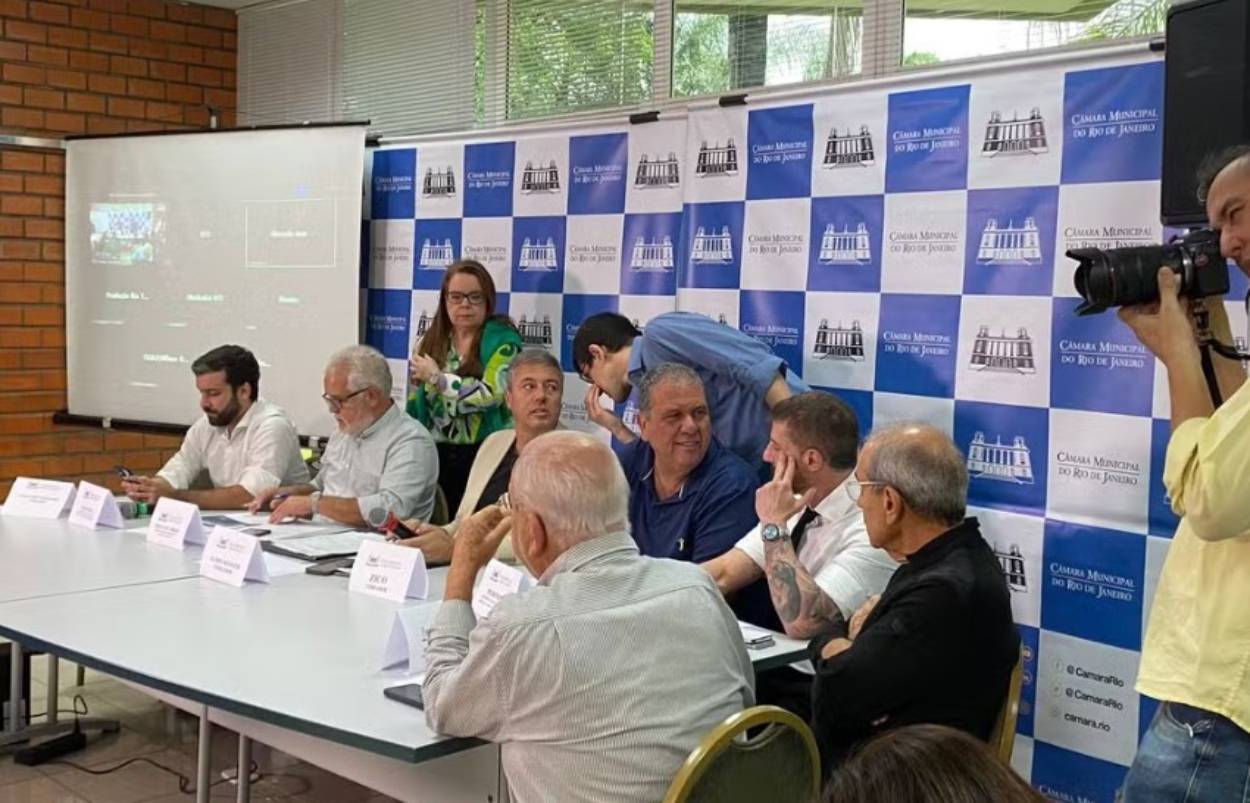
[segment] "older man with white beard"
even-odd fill
[[[354,527],[377,526],[390,512],[399,517],[429,518],[434,506],[439,462],[432,437],[425,427],[396,407],[391,397],[391,373],[385,358],[376,349],[358,344],[339,351],[330,360],[325,371],[323,398],[339,426],[329,442],[321,462],[321,470],[311,483],[268,489],[257,495],[249,508],[252,512],[272,508],[271,521],[277,522],[300,518],[322,518]]]

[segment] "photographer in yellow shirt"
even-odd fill
[[[1163,477],[1175,512],[1182,517],[1165,562],[1151,613],[1136,687],[1139,692],[1162,702],[1142,741],[1121,793],[1125,803],[1211,803],[1245,799],[1250,779],[1250,387],[1240,361],[1212,355],[1222,403],[1216,408],[1205,380],[1192,317],[1176,274],[1166,266],[1158,272],[1160,301],[1121,309],[1120,317],[1167,368],[1172,432],[1167,451]],[[1219,232],[1221,253],[1250,275],[1250,146],[1241,146],[1210,160],[1200,179],[1211,226]],[[1234,343],[1221,298],[1206,299],[1211,333],[1224,344]]]

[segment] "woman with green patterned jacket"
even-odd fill
[[[458,508],[477,449],[489,434],[512,426],[512,416],[504,400],[507,369],[523,344],[509,317],[495,314],[496,292],[492,277],[480,263],[472,260],[459,260],[448,267],[441,286],[438,310],[426,332],[415,345],[410,364],[411,387],[406,411],[428,428],[436,441],[440,464],[439,483],[453,512]]]

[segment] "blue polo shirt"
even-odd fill
[[[704,383],[715,438],[749,464],[754,471],[762,471],[762,456],[769,439],[771,423],[764,397],[775,377],[782,374],[795,394],[811,390],[768,346],[735,328],[718,323],[703,315],[689,312],[673,312],[659,315],[647,322],[643,334],[633,341],[628,370],[629,382],[636,387],[647,370],[666,362],[675,362],[688,366],[699,374]]]
[[[740,458],[713,439],[705,458],[688,477],[681,491],[669,499],[661,500],[657,497],[653,480],[654,452],[648,443],[638,439],[621,447],[618,454],[631,491],[629,510],[632,533],[642,555],[698,562],[709,560],[727,551],[757,523],[754,505],[754,493],[758,485],[757,473]]]

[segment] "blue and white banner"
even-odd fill
[[[1111,801],[1155,705],[1132,692],[1146,616],[1175,524],[1160,481],[1169,417],[1165,373],[1112,313],[1078,319],[1069,248],[1157,244],[1165,234],[1158,222],[1163,64],[1155,56],[1090,58],[1072,67],[1009,66],[953,83],[930,82],[871,92],[851,85],[788,102],[702,109],[683,120],[524,135],[498,141],[458,140],[374,151],[368,188],[367,341],[383,349],[398,374],[436,307],[441,270],[454,258],[471,257],[485,263],[526,343],[552,350],[566,370],[565,422],[589,430],[571,357],[572,334],[588,314],[616,309],[645,327],[651,316],[674,309],[697,311],[766,342],[814,386],[837,393],[856,409],[864,429],[900,420],[928,421],[948,431],[968,457],[970,503],[1002,565],[1025,650],[1025,679],[1014,764],[1035,785],[1058,800]],[[1234,331],[1245,331],[1245,310],[1230,302]]]

